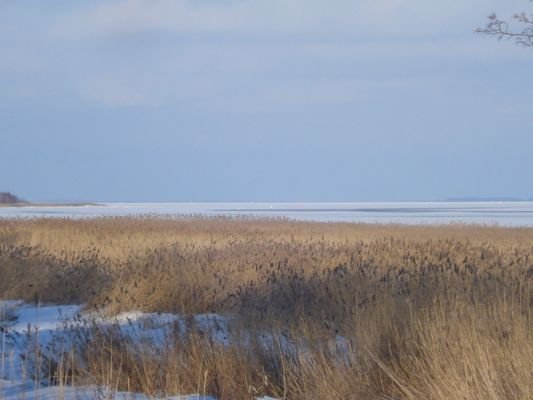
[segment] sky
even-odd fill
[[[533,197],[533,50],[473,33],[492,11],[506,18],[533,5],[525,0],[453,0],[434,2],[424,0],[49,0],[0,0],[0,191],[10,191],[31,201],[425,201],[459,197]]]

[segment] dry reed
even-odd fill
[[[161,347],[130,341],[116,332],[94,334],[81,357],[86,370],[76,372],[116,388],[138,390],[152,395],[204,391],[222,398],[246,399],[262,393],[292,399],[532,399],[533,348],[531,323],[533,264],[533,230],[458,225],[439,227],[422,227],[304,223],[280,220],[187,217],[176,219],[142,218],[108,218],[80,221],[51,219],[0,221],[0,297],[57,302],[83,302],[111,313],[133,310],[187,314],[210,312],[235,314],[249,339],[226,346],[194,333],[170,339]],[[288,351],[279,343],[267,348],[252,338],[268,330],[292,343],[294,351]],[[341,337],[352,343],[339,354],[328,345]]]

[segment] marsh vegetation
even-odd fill
[[[533,399],[533,338],[532,321],[533,291],[533,229],[456,225],[437,227],[298,222],[270,219],[185,217],[181,218],[105,218],[86,220],[41,219],[0,221],[0,297],[38,303],[85,304],[87,310],[113,315],[134,310],[181,315],[187,322],[187,334],[178,326],[160,341],[136,340],[117,327],[88,327],[78,339],[84,345],[65,350],[45,375],[56,381],[103,384],[116,389],[146,393],[152,396],[202,392],[223,399],[247,399],[265,395],[290,399]],[[227,317],[231,322],[232,340],[221,341],[195,327],[193,315],[214,314]]]

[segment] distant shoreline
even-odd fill
[[[473,202],[483,202],[487,203],[496,202],[532,202],[533,198],[524,198],[502,197],[487,198],[481,197],[460,197],[456,198],[449,198],[445,200],[439,202],[447,202],[451,203],[458,202],[466,203]]]

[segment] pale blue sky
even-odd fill
[[[366,201],[431,200],[465,196],[533,196],[533,51],[473,34],[492,10],[506,17],[533,6],[525,0],[450,0],[442,3],[423,0],[202,0],[40,1],[0,0],[0,191],[9,190],[31,200],[168,201]]]

